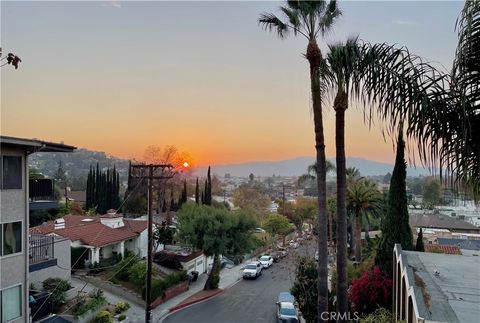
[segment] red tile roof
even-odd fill
[[[31,228],[30,233],[49,234],[56,234],[68,238],[72,241],[80,240],[83,244],[96,247],[100,247],[108,245],[133,238],[137,236],[147,228],[147,221],[141,220],[134,220],[124,219],[124,226],[120,228],[111,228],[105,225],[100,222],[100,217],[83,216],[75,215],[67,215],[63,218],[65,221],[65,228],[61,229],[54,229],[54,221],[50,221],[45,224]]]
[[[432,252],[448,254],[452,254],[461,255],[460,247],[456,246],[448,245],[427,244],[425,245],[424,246],[425,252]]]

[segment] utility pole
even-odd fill
[[[285,217],[285,204],[286,200],[285,195],[285,185],[286,184],[282,183],[282,189],[283,193],[282,193],[283,209],[283,214]]]
[[[153,247],[153,232],[152,228],[153,222],[153,180],[167,180],[173,177],[177,173],[173,170],[172,172],[173,166],[169,164],[149,164],[147,165],[142,164],[138,165],[131,165],[131,176],[142,179],[148,178],[148,219],[147,224],[148,242],[147,264],[146,299],[145,323],[151,323],[152,297],[152,269]],[[165,174],[165,169],[170,170],[166,176]],[[160,175],[155,174],[160,172]]]

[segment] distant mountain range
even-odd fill
[[[60,160],[68,176],[74,177],[81,176],[85,176],[88,172],[90,165],[96,165],[98,162],[101,168],[115,166],[120,173],[122,180],[126,180],[128,173],[128,160],[115,157],[102,152],[91,151],[86,149],[79,149],[72,153],[38,153],[32,154],[29,158],[29,162],[30,166],[36,168],[42,173],[52,178],[57,168]],[[246,177],[251,173],[261,177],[274,175],[281,176],[299,176],[305,173],[307,167],[314,162],[314,157],[300,157],[291,159],[278,161],[256,161],[234,164],[216,165],[212,165],[212,172],[222,177],[227,173],[239,177]],[[369,160],[361,158],[350,157],[346,159],[347,167],[355,167],[360,170],[362,175],[367,176],[384,175],[393,171],[393,165]],[[422,168],[417,168],[407,167],[407,176],[429,176],[429,170]],[[194,174],[202,177],[206,175],[207,167],[201,167],[195,170]],[[334,159],[328,159],[334,163]]]
[[[299,157],[297,158],[279,161],[255,161],[236,164],[212,165],[212,172],[220,176],[224,176],[227,172],[232,176],[245,177],[252,173],[256,176],[270,176],[274,175],[287,176],[299,176],[305,173],[308,166],[314,162],[314,157]],[[385,175],[388,173],[392,173],[394,165],[355,157],[348,157],[346,160],[347,167],[356,167],[363,176],[368,176]],[[430,175],[428,169],[420,168],[407,167],[407,176],[426,176]],[[206,173],[206,167],[200,167],[195,173],[202,176]],[[329,160],[335,164],[335,160],[331,158]]]

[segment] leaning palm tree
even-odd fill
[[[360,262],[361,260],[361,250],[362,246],[361,241],[362,221],[362,217],[366,216],[366,212],[370,212],[379,208],[381,200],[381,193],[374,182],[364,179],[358,181],[347,189],[346,200],[350,207],[354,210],[355,220],[355,261]]]
[[[282,20],[272,13],[265,13],[260,15],[259,22],[265,29],[276,32],[280,38],[284,38],[291,33],[305,37],[308,43],[305,55],[310,65],[310,75],[313,109],[315,137],[316,159],[318,167],[317,183],[318,187],[318,223],[319,227],[318,240],[319,261],[318,266],[318,304],[317,308],[319,320],[321,319],[321,313],[328,311],[328,264],[327,233],[326,200],[326,164],[322,109],[322,92],[320,79],[323,62],[322,54],[317,42],[318,37],[323,35],[332,28],[334,22],[341,13],[338,8],[335,0],[325,1],[295,1],[287,1],[286,6],[279,7],[286,20]]]

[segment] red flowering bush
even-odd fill
[[[374,267],[374,268],[366,272],[360,277],[352,281],[352,284],[349,290],[348,295],[350,301],[352,305],[353,310],[365,314],[373,313],[378,307],[391,308],[392,298],[392,279],[378,267]]]

